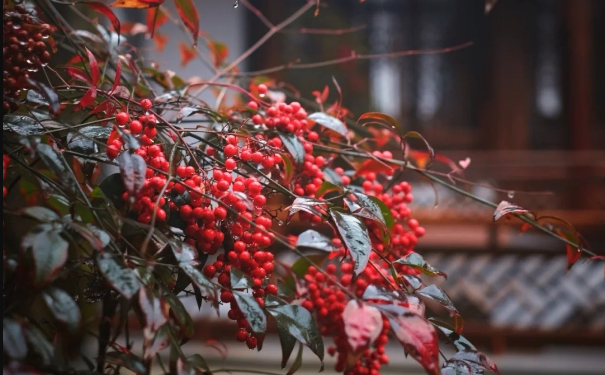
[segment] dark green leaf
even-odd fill
[[[334,243],[330,238],[314,230],[307,230],[299,235],[296,244],[297,247],[311,248],[329,252],[336,251],[339,249],[339,246]]]
[[[142,374],[146,373],[146,369],[141,358],[131,353],[115,352],[110,352],[106,354],[107,362],[120,366],[124,367],[138,374]]]
[[[213,297],[216,293],[216,287],[196,268],[190,264],[181,264],[180,267],[187,275],[191,279],[195,286],[203,290],[206,294],[206,296]]]
[[[473,370],[473,373],[481,372],[484,370],[488,370],[500,375],[500,373],[495,363],[484,354],[480,352],[476,351],[470,351],[466,350],[464,351],[460,351],[455,354],[452,359],[465,362],[469,364]]]
[[[72,222],[68,216],[64,220],[65,226],[75,232],[91,245],[94,248],[98,250],[103,250],[104,248],[110,241],[109,235],[105,232],[95,227],[97,231],[94,231],[87,225],[82,224],[78,222]],[[104,240],[99,237],[103,234]]]
[[[123,131],[119,128],[118,129],[120,135],[124,141],[125,146],[131,151],[133,152],[140,148],[140,144],[139,140],[135,136],[130,133]]]
[[[99,255],[97,259],[99,269],[105,278],[115,290],[127,299],[129,299],[137,293],[142,286],[142,285],[132,269],[128,268],[124,268],[117,263],[114,259],[108,256]]]
[[[33,206],[31,207],[25,207],[20,210],[20,214],[21,213],[34,219],[39,221],[46,222],[51,222],[59,219],[59,216],[53,211],[45,207],[37,206]]]
[[[83,154],[87,155],[91,155],[98,152],[98,147],[94,140],[81,134],[77,133],[69,133],[66,138],[67,142],[67,146],[69,150]]]
[[[468,340],[463,336],[457,333],[453,327],[446,323],[433,318],[427,319],[438,329],[442,332],[451,343],[455,346],[457,351],[464,351],[468,350],[472,351],[476,350],[475,346]]]
[[[55,113],[59,111],[60,107],[59,99],[57,93],[50,87],[36,80],[30,79],[32,78],[27,78],[28,83],[41,94],[46,98],[46,102],[48,103],[50,111]]]
[[[416,276],[403,274],[402,273],[400,281],[401,279],[405,285],[409,286],[412,290],[413,291],[420,289],[423,285],[422,280]]]
[[[456,332],[461,333],[463,326],[463,320],[460,314],[447,294],[440,288],[434,285],[430,285],[426,287],[421,289],[416,292],[418,294],[429,298],[436,301],[446,308],[455,319]]]
[[[334,169],[330,168],[324,168],[323,170],[324,174],[324,178],[328,181],[332,182],[333,184],[340,185],[342,182],[341,177]]]
[[[308,116],[308,119],[312,120],[321,125],[345,137],[347,136],[348,131],[346,127],[343,122],[338,119],[334,117],[321,112],[316,112]]]
[[[369,285],[364,292],[362,298],[365,300],[370,300],[374,301],[377,300],[384,301],[405,300],[405,297],[400,294],[400,292],[382,287],[374,285]]]
[[[122,207],[123,203],[122,196],[125,191],[125,187],[120,173],[115,173],[110,175],[103,180],[99,186],[99,188],[105,197],[114,204],[114,206],[118,208]]]
[[[447,279],[447,275],[433,267],[425,261],[423,257],[417,253],[411,253],[400,259],[399,259],[394,263],[399,263],[415,269],[420,271],[424,274],[430,276],[442,276]]]
[[[3,318],[3,350],[9,357],[15,360],[23,360],[27,355],[27,345],[24,338],[24,331],[20,324],[9,318]]]
[[[292,133],[284,133],[280,132],[279,135],[285,147],[289,151],[293,158],[296,165],[300,166],[303,164],[304,160],[305,153],[304,148],[302,144],[296,135]]]
[[[193,354],[195,355],[190,356],[187,358],[187,362],[197,369],[201,369],[207,371],[211,370],[210,369],[205,360],[202,356],[198,354]]]
[[[354,268],[354,272],[357,276],[364,270],[367,265],[371,252],[371,241],[365,224],[356,217],[348,213],[341,209],[331,209],[330,212],[336,226],[355,263]]]
[[[239,291],[235,290],[233,294],[236,300],[238,306],[248,321],[253,332],[259,335],[263,335],[266,330],[267,323],[265,314],[261,308],[252,296],[244,292]]]
[[[31,346],[34,352],[38,354],[42,360],[42,363],[47,366],[51,364],[54,360],[54,348],[53,346],[39,329],[35,327],[30,324],[25,328],[26,338],[27,341]],[[6,344],[4,347],[6,348]]]
[[[277,328],[281,347],[282,349],[282,355],[281,368],[284,369],[287,365],[287,363],[295,346],[298,340],[288,332],[287,327],[283,327],[278,324]]]
[[[43,297],[46,304],[55,318],[60,322],[66,326],[69,331],[76,331],[79,326],[81,318],[81,314],[78,306],[71,296],[66,292],[60,289],[54,287],[50,287],[44,292]]]
[[[463,361],[457,360],[447,360],[444,364],[441,370],[441,375],[484,375],[483,371],[478,372],[474,372],[470,364]]]
[[[315,196],[316,198],[320,198],[327,194],[331,192],[341,191],[342,189],[341,187],[331,182],[327,181],[323,181],[322,183],[317,190]]]
[[[253,285],[252,279],[246,275],[240,270],[234,267],[233,266],[230,270],[231,288],[235,290],[236,289],[247,289],[252,287]]]
[[[292,204],[292,205],[285,209],[289,211],[289,217],[300,211],[304,211],[313,215],[322,216],[322,213],[315,207],[320,207],[324,208],[327,204],[325,202],[320,200],[310,198],[306,198],[300,197],[302,198],[296,198]]]
[[[173,240],[170,244],[178,264],[181,265],[189,264],[196,267],[199,263],[198,256],[198,251],[192,246],[187,243],[179,241]]]
[[[140,155],[127,152],[123,152],[120,156],[118,160],[123,183],[126,190],[131,196],[135,196],[143,187],[145,182],[145,176],[147,167],[144,159]]]
[[[357,202],[361,209],[354,212],[357,215],[376,221],[384,227],[392,230],[393,222],[392,214],[390,210],[382,201],[375,197],[357,192],[353,194],[357,197]]]
[[[278,331],[285,331],[302,343],[307,346],[323,361],[324,355],[324,344],[318,329],[310,312],[300,305],[282,305],[274,307],[267,308],[270,314],[276,319]],[[286,358],[282,365],[285,367]]]
[[[302,358],[303,348],[302,344],[299,344],[299,348],[296,359],[295,360],[290,368],[287,373],[287,375],[292,375],[301,368],[302,364]]]
[[[324,261],[327,256],[326,254],[319,254],[315,255],[307,255],[306,257],[302,257],[295,261],[291,268],[292,272],[297,275],[301,277],[307,274],[309,267],[314,264],[319,266]]]
[[[25,254],[31,255],[34,263],[35,271],[35,282],[38,286],[51,280],[59,274],[67,259],[68,253],[69,243],[61,237],[62,228],[52,224],[40,224],[33,228],[22,240],[22,249]]]
[[[3,131],[8,131],[16,133],[19,135],[26,136],[41,134],[46,131],[40,124],[37,120],[27,116],[17,115],[5,115],[3,118]]]
[[[56,175],[60,182],[70,193],[75,194],[77,191],[77,183],[74,179],[73,175],[63,156],[53,149],[53,147],[47,144],[41,143],[37,145],[37,152],[40,157],[48,168]]]
[[[164,297],[170,307],[170,311],[179,327],[181,328],[181,332],[185,338],[191,338],[194,332],[193,321],[189,313],[179,298],[175,294],[171,293],[166,293]]]

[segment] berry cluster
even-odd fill
[[[7,154],[3,154],[3,180],[7,179],[6,178],[6,176],[7,170],[10,164],[10,158]],[[7,189],[4,185],[3,187],[3,198],[5,198],[7,194]]]
[[[31,73],[37,72],[40,67],[50,61],[51,55],[44,40],[50,36],[52,28],[49,24],[43,23],[27,11],[23,6],[17,5],[12,11],[4,8],[3,15],[3,113],[5,114],[20,107],[17,100],[21,90],[29,86],[28,79]]]

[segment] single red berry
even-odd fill
[[[246,340],[246,344],[250,350],[256,348],[258,341],[257,343],[257,338],[253,336],[251,336]]]
[[[140,103],[141,107],[145,110],[147,110],[151,109],[153,104],[152,104],[151,100],[147,99],[142,99]]]
[[[230,170],[236,169],[235,168],[237,164],[235,160],[231,158],[225,160],[225,169]]]
[[[255,207],[259,207],[259,208],[263,207],[266,203],[266,197],[263,195],[257,195],[253,200]]]
[[[140,121],[136,120],[133,120],[129,125],[131,133],[134,134],[140,134],[142,131],[143,127]]]
[[[276,285],[274,284],[268,284],[265,288],[265,292],[270,295],[275,295],[278,293],[278,289]]]
[[[238,150],[237,146],[235,145],[229,144],[224,147],[224,153],[225,157],[230,158],[236,155]]]
[[[120,113],[116,114],[116,123],[119,125],[124,125],[128,122],[129,118],[129,117],[128,113],[124,112],[118,112]]]
[[[266,94],[266,93],[268,89],[266,85],[264,84],[259,84],[257,88],[259,93],[262,95]]]
[[[246,342],[249,336],[249,335],[248,331],[244,328],[242,328],[237,331],[236,336],[237,341],[244,342]]]
[[[204,276],[205,276],[209,279],[211,279],[215,276],[216,272],[217,271],[215,266],[211,265],[206,265],[203,270]]]
[[[262,115],[256,114],[252,117],[252,120],[253,124],[258,125],[262,123],[263,121]]]
[[[250,101],[250,103],[249,101],[247,105],[249,109],[257,110],[258,108],[258,103],[254,101]]]

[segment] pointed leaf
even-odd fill
[[[382,126],[394,131],[397,135],[401,135],[403,133],[401,125],[392,117],[383,113],[377,112],[367,112],[360,116],[357,122],[360,123],[360,122],[365,126],[374,124]]]
[[[354,268],[354,272],[357,276],[364,270],[367,265],[372,249],[369,235],[365,224],[356,217],[340,209],[331,209],[330,213],[335,224],[339,232],[355,263]]]
[[[62,228],[51,224],[40,224],[33,228],[23,239],[21,244],[22,250],[25,254],[31,255],[34,263],[34,281],[36,285],[44,284],[55,278],[60,272],[67,259],[68,253],[69,243],[61,237]]]
[[[91,80],[90,79],[86,74],[85,72],[78,68],[72,67],[67,67],[66,70],[69,75],[74,79],[80,80],[87,83],[91,84]]]
[[[417,253],[411,253],[400,259],[399,259],[394,263],[399,263],[415,269],[420,271],[424,274],[430,276],[442,276],[445,278],[447,278],[446,274],[438,270],[426,262],[422,256]]]
[[[102,14],[108,18],[118,35],[120,35],[120,21],[110,8],[102,2],[93,1],[91,2],[81,2],[98,13]]]
[[[319,265],[324,261],[327,256],[326,254],[320,254],[316,255],[307,255],[306,257],[302,257],[295,261],[291,267],[292,272],[298,276],[302,277],[307,274],[309,267],[314,264]]]
[[[310,348],[318,357],[322,362],[324,357],[324,344],[318,329],[310,312],[305,308],[299,305],[282,305],[266,309],[276,320],[279,331],[286,331],[294,338]],[[283,361],[282,363],[282,367],[286,367]]]
[[[194,40],[194,45],[197,44],[197,40],[199,35],[199,16],[195,5],[193,0],[174,0],[175,5],[178,13],[185,26],[189,31],[191,33]]]
[[[308,116],[308,119],[313,121],[345,137],[347,136],[348,130],[342,121],[332,116],[326,114],[322,112],[316,112]]]
[[[55,358],[53,345],[51,344],[40,330],[34,326],[29,325],[25,327],[25,336],[27,341],[35,352],[40,356],[44,365],[47,366],[52,364]],[[6,348],[6,345],[3,346]]]
[[[429,169],[430,169],[432,163],[435,158],[435,152],[426,139],[419,133],[415,131],[408,131],[402,138],[402,139],[409,138],[414,138],[423,141],[427,148],[428,152],[428,161],[422,163],[418,163],[420,168]],[[405,153],[405,148],[404,151]]]
[[[75,194],[77,191],[77,183],[74,179],[70,169],[62,155],[53,149],[53,147],[47,144],[39,143],[36,148],[38,154],[45,164],[57,177],[62,185],[70,191],[68,192]]]
[[[311,248],[329,252],[337,251],[340,248],[330,238],[314,230],[307,230],[299,235],[296,244],[297,247]]]
[[[185,273],[192,281],[197,288],[203,289],[207,296],[212,297],[216,294],[216,287],[196,268],[190,264],[181,264],[180,267]]]
[[[93,53],[87,48],[85,48],[88,57],[90,69],[91,69],[91,78],[92,84],[96,86],[98,83],[100,77],[100,73],[98,63]]]
[[[152,291],[145,288],[140,288],[138,302],[145,321],[144,330],[145,337],[148,339],[153,338],[155,334],[168,320],[169,305],[164,298],[155,295]]]
[[[59,216],[53,211],[45,207],[37,206],[30,207],[26,207],[22,208],[19,212],[36,220],[44,222],[51,222],[59,219]]]
[[[463,320],[460,314],[447,294],[440,288],[434,285],[430,285],[416,292],[418,294],[429,298],[439,303],[448,310],[449,310],[450,314],[454,316],[455,320],[455,331],[458,333],[462,332],[463,324]]]
[[[377,174],[380,173],[389,173],[399,168],[399,165],[394,163],[382,160],[379,161],[375,159],[368,159],[363,162],[355,172],[355,176],[362,176],[369,172],[373,172]]]
[[[243,273],[242,271],[234,267],[233,266],[230,270],[231,287],[233,290],[238,289],[247,289],[253,287],[253,282],[251,278]]]
[[[297,166],[301,166],[303,164],[304,160],[305,153],[304,148],[302,144],[296,135],[292,133],[287,133],[279,132],[280,139],[281,139],[284,145],[291,155],[294,161]]]
[[[9,318],[3,318],[3,350],[9,357],[15,360],[23,360],[27,355],[28,349],[24,337],[24,331],[20,324]]]
[[[342,189],[341,187],[335,184],[328,181],[323,181],[322,183],[317,190],[315,196],[316,198],[320,198],[327,194],[331,192],[341,191]]]
[[[298,342],[296,338],[290,334],[287,328],[282,325],[278,324],[277,326],[280,343],[282,350],[282,355],[281,368],[284,369],[287,365],[287,363],[296,344]]]
[[[302,198],[296,198],[290,206],[285,209],[289,212],[289,217],[300,211],[304,211],[313,215],[322,216],[322,213],[316,207],[324,208],[326,205],[325,201],[318,200],[310,198],[306,198],[300,197]]]
[[[301,368],[302,364],[302,358],[303,348],[302,344],[299,344],[299,349],[297,355],[297,356],[290,369],[288,370],[287,375],[292,375]]]
[[[239,308],[248,321],[253,332],[257,334],[262,336],[266,330],[267,323],[265,314],[254,298],[250,295],[244,292],[235,290],[233,294]]]
[[[134,197],[143,188],[145,181],[146,168],[147,168],[145,161],[140,155],[127,152],[123,152],[118,159],[122,179],[127,192]]]
[[[41,94],[46,98],[48,105],[49,103],[49,108],[51,112],[56,113],[59,111],[60,107],[59,97],[58,96],[54,89],[38,81],[32,79],[27,77],[27,82]]]
[[[111,88],[110,93],[114,93],[116,90],[120,85],[121,76],[122,66],[121,60],[118,59],[116,67],[116,72],[114,77],[114,81]]]
[[[93,86],[89,88],[89,89],[82,98],[79,103],[80,108],[84,108],[94,103],[95,100],[97,95],[97,91],[96,87]]]
[[[288,186],[292,180],[295,170],[291,157],[288,154],[284,153],[279,154],[281,155],[283,162],[284,166],[283,173],[283,181],[282,181],[285,186]]]
[[[97,261],[99,269],[105,278],[115,290],[128,300],[137,293],[142,286],[141,283],[132,269],[122,267],[112,258],[108,256],[99,255]]]
[[[57,321],[65,325],[68,330],[73,332],[77,330],[79,326],[81,318],[81,314],[78,306],[71,296],[66,292],[60,289],[54,287],[50,287],[44,292],[43,297],[46,304]]]
[[[508,214],[513,214],[524,215],[528,216],[533,219],[534,215],[527,210],[519,206],[513,204],[506,201],[501,201],[495,210],[493,217],[493,221],[496,221],[502,217]]]
[[[375,197],[364,194],[362,193],[356,192],[353,194],[357,197],[358,203],[361,207],[366,209],[370,211],[372,215],[369,219],[376,218],[372,220],[378,220],[380,224],[389,229],[392,229],[393,223],[393,219],[391,211],[381,200]]]
[[[500,373],[495,363],[484,354],[480,352],[476,351],[467,351],[460,351],[454,355],[452,359],[463,361],[469,364],[472,368],[474,372],[479,371],[488,370],[500,375]]]
[[[468,340],[463,336],[455,332],[455,328],[446,323],[433,318],[429,318],[429,321],[446,336],[447,339],[455,346],[457,351],[462,351],[469,350],[473,351],[476,350],[475,346]]]
[[[347,303],[343,313],[343,319],[347,338],[349,346],[353,352],[358,352],[369,348],[379,336],[382,330],[383,325],[382,316],[379,310],[375,307],[352,300]]]

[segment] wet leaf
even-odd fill
[[[439,303],[450,312],[450,314],[454,316],[455,322],[455,331],[458,333],[462,332],[462,330],[464,323],[462,318],[460,314],[447,294],[440,288],[434,285],[430,285],[415,292],[418,294],[429,298]]]
[[[429,318],[429,321],[446,336],[447,339],[455,346],[457,351],[476,350],[475,346],[468,340],[455,331],[455,328],[446,323],[433,318]]]
[[[304,160],[305,153],[304,148],[302,144],[296,135],[292,133],[287,133],[279,132],[280,139],[281,139],[284,145],[291,155],[294,161],[297,166],[301,166],[303,164]]]
[[[3,351],[11,358],[15,360],[23,360],[27,355],[28,349],[24,337],[24,331],[20,324],[12,319],[4,317],[3,320]]]
[[[40,124],[37,120],[27,116],[17,115],[5,115],[3,118],[3,131],[8,131],[16,133],[16,134],[25,136],[41,134],[46,131]]]
[[[373,196],[369,196],[363,193],[355,192],[354,194],[357,198],[357,203],[363,208],[368,210],[373,215],[369,215],[370,217],[364,215],[360,215],[373,220],[378,220],[378,222],[388,229],[392,229],[394,223],[391,211],[381,200]]]
[[[354,271],[355,275],[359,275],[366,267],[371,253],[371,243],[367,228],[363,222],[354,216],[341,209],[331,209],[330,213],[339,233],[340,234],[354,261]]]
[[[144,359],[148,360],[152,359],[160,352],[165,349],[170,345],[171,339],[171,334],[170,330],[168,326],[164,325],[155,333],[155,337],[153,339],[149,344],[145,346],[144,353]]]
[[[324,177],[327,181],[331,182],[336,185],[342,184],[341,177],[338,173],[336,173],[334,169],[330,168],[324,168],[323,173],[324,171]]]
[[[369,301],[377,301],[375,300],[384,301],[388,301],[390,302],[396,300],[404,300],[398,291],[391,290],[386,288],[370,284],[366,289],[363,294],[362,299]]]
[[[37,353],[41,358],[43,364],[47,366],[52,364],[54,360],[54,349],[53,345],[49,342],[45,336],[39,329],[34,326],[30,324],[25,327],[25,336],[27,341],[30,345],[33,351]],[[3,346],[6,348],[6,345]]]
[[[240,289],[247,289],[253,287],[253,282],[251,278],[243,273],[242,271],[234,267],[230,268],[230,275],[231,287],[233,290]]]
[[[347,303],[343,313],[343,318],[345,330],[349,346],[353,352],[358,352],[366,349],[373,344],[381,332],[383,324],[381,312],[377,309],[378,308],[352,300]]]
[[[253,332],[260,335],[259,342],[266,329],[267,323],[265,314],[261,308],[252,296],[244,292],[235,290],[233,294],[239,308],[248,321]]]
[[[345,137],[347,136],[348,130],[343,122],[336,118],[325,113],[321,112],[317,112],[309,115],[308,119],[313,121],[324,127],[325,127]]]
[[[267,308],[268,312],[274,317],[277,323],[278,331],[281,337],[284,331],[297,340],[311,349],[323,363],[324,355],[324,344],[315,322],[310,312],[300,305],[281,305],[271,308]],[[284,351],[284,357],[282,363],[282,369],[287,361]]]
[[[63,324],[69,331],[73,332],[77,330],[79,326],[81,318],[81,314],[78,306],[71,296],[66,292],[58,288],[50,287],[44,292],[43,297],[46,304],[57,321]]]
[[[193,321],[191,316],[181,301],[179,297],[174,293],[165,293],[164,298],[170,306],[170,314],[173,316],[174,320],[179,327],[181,332],[185,338],[189,338],[193,337],[194,331]]]
[[[296,244],[297,247],[311,248],[329,252],[336,251],[340,248],[330,239],[330,238],[314,230],[307,230],[299,235]]]
[[[196,268],[190,264],[181,264],[180,267],[191,280],[198,289],[203,289],[208,297],[213,297],[216,293],[216,287]]]
[[[139,296],[138,301],[141,312],[144,318],[145,324],[143,328],[145,337],[148,339],[153,338],[155,334],[163,325],[167,323],[168,319],[169,306],[165,299],[154,294],[153,291],[142,287],[139,292]]]
[[[495,210],[493,217],[493,221],[496,221],[502,217],[508,214],[524,215],[534,219],[534,215],[527,210],[519,206],[513,204],[506,201],[501,201]]]
[[[115,351],[117,352],[108,352],[106,355],[107,362],[120,366],[124,367],[138,374],[142,374],[146,373],[146,369],[141,358],[131,353],[125,353]]]
[[[323,201],[310,198],[306,198],[300,197],[302,198],[296,198],[290,206],[285,209],[289,212],[289,217],[300,211],[304,211],[313,215],[322,216],[322,213],[315,207],[320,207],[324,208],[327,204]]]
[[[98,83],[100,76],[100,72],[99,68],[98,63],[93,53],[87,48],[85,48],[89,62],[90,70],[92,84],[96,86]]]
[[[118,159],[121,174],[125,189],[131,196],[135,196],[143,187],[145,182],[146,166],[145,160],[139,154],[132,154],[128,152],[123,152]]]
[[[97,95],[97,91],[96,87],[93,86],[89,88],[89,89],[82,98],[79,103],[80,108],[84,108],[94,103],[95,100]]]
[[[281,155],[283,162],[284,166],[283,175],[283,181],[282,181],[285,186],[289,185],[294,175],[295,169],[290,156],[286,153],[282,153]]]
[[[59,219],[59,216],[53,211],[45,207],[37,206],[30,207],[25,207],[18,211],[22,214],[30,217],[36,220],[44,222],[51,222]]]
[[[88,7],[101,14],[107,17],[114,28],[117,34],[120,35],[121,29],[120,22],[118,18],[108,6],[101,2],[93,1],[91,2],[80,2]]]
[[[21,245],[22,251],[33,259],[34,267],[34,281],[36,285],[42,285],[54,279],[60,272],[67,259],[68,253],[69,243],[61,237],[62,227],[50,224],[40,224],[31,229],[29,233],[23,237]]]
[[[46,166],[53,172],[54,172],[60,183],[72,194],[76,194],[77,190],[77,183],[74,179],[70,169],[62,155],[53,149],[53,147],[47,144],[39,143],[36,148],[38,154]]]
[[[132,269],[128,268],[124,268],[118,264],[115,260],[107,255],[99,255],[97,258],[99,269],[105,278],[113,288],[125,298],[129,299],[137,293],[142,286],[141,283]]]
[[[403,345],[406,354],[410,355],[421,364],[428,374],[433,375],[439,374],[439,351],[437,334],[434,328],[426,319],[410,310],[400,306],[392,305],[377,305],[377,308],[385,312],[391,324],[391,328],[399,342]]]
[[[454,360],[462,361],[469,364],[473,370],[473,374],[487,370],[491,371],[497,374],[501,374],[500,373],[495,363],[484,354],[477,351],[472,351],[467,350],[458,352],[451,358]]]
[[[342,189],[341,187],[335,184],[328,181],[323,181],[322,183],[317,190],[315,196],[316,198],[320,198],[327,194],[331,192],[341,191]]]
[[[324,254],[319,254],[317,255],[307,255],[306,257],[302,257],[295,261],[291,267],[292,272],[298,276],[302,277],[307,274],[309,267],[314,264],[321,265],[328,255]]]
[[[186,28],[188,29],[192,36],[194,41],[194,45],[197,44],[198,37],[199,33],[199,16],[195,5],[193,0],[173,0],[176,7],[178,13]]]
[[[398,135],[403,134],[402,128],[400,124],[392,117],[383,113],[377,112],[367,112],[360,116],[357,122],[361,123],[365,126],[370,125],[378,125],[394,131]]]
[[[50,87],[38,81],[34,80],[30,78],[27,78],[27,82],[37,91],[44,96],[49,106],[50,111],[54,113],[58,112],[60,108],[59,98],[56,92]]]
[[[368,159],[363,162],[357,169],[355,172],[355,176],[362,176],[369,172],[373,172],[377,174],[380,173],[389,173],[399,168],[399,165],[394,163],[382,160],[379,161],[375,159]]]
[[[82,81],[91,84],[91,81],[84,71],[78,68],[72,67],[66,67],[66,72],[74,79]]]
[[[430,276],[444,276],[442,277],[447,278],[446,274],[438,270],[426,262],[420,254],[416,253],[411,253],[400,259],[399,259],[394,263],[399,263],[415,269],[420,271],[424,274]]]
[[[295,360],[290,368],[287,373],[287,375],[292,375],[301,368],[302,364],[302,358],[303,348],[302,344],[299,344],[299,349],[297,353],[297,358],[296,356]]]

